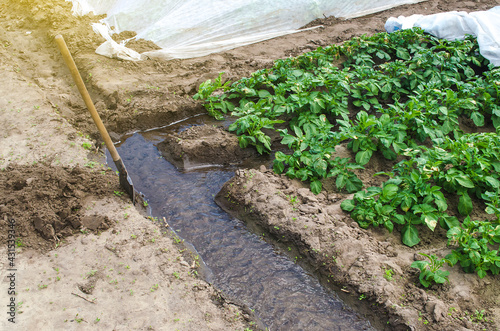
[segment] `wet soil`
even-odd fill
[[[190,170],[206,166],[226,166],[240,163],[246,159],[252,158],[256,158],[258,154],[254,149],[241,149],[236,135],[232,134],[220,127],[206,125],[192,126],[181,132],[167,135],[163,141],[158,145],[158,149],[162,151],[162,155],[179,169],[184,170]]]
[[[0,221],[13,216],[19,223],[21,262],[25,271],[22,298],[25,303],[23,317],[25,329],[48,327],[61,329],[72,323],[111,329],[138,328],[175,329],[181,321],[185,329],[245,329],[251,318],[201,280],[191,276],[171,238],[157,235],[157,226],[144,219],[137,210],[113,193],[118,180],[102,167],[95,173],[92,167],[99,162],[101,141],[53,41],[55,34],[63,35],[100,114],[116,142],[124,133],[167,125],[184,118],[204,113],[204,108],[192,98],[201,82],[215,78],[224,70],[226,79],[234,81],[256,70],[271,66],[274,60],[300,54],[331,43],[339,43],[352,37],[382,31],[386,19],[391,16],[433,13],[454,10],[477,11],[499,5],[495,0],[457,1],[430,0],[347,21],[334,18],[320,19],[310,24],[324,27],[197,59],[165,61],[151,59],[139,62],[128,62],[105,58],[93,52],[104,40],[92,31],[90,24],[101,18],[91,15],[79,18],[70,15],[71,3],[60,0],[2,0],[0,4],[0,69],[3,77],[0,88],[4,96],[0,102],[0,123],[3,129],[0,139]],[[500,323],[498,277],[487,276],[482,281],[455,268],[451,270],[450,284],[425,290],[419,286],[415,272],[408,267],[415,258],[415,251],[402,245],[397,235],[376,229],[362,230],[338,207],[344,196],[330,191],[314,197],[302,184],[273,174],[265,168],[257,170],[241,170],[219,193],[217,201],[228,211],[248,222],[264,229],[279,242],[295,247],[298,256],[330,286],[337,288],[345,300],[371,318],[377,327],[393,330],[498,330]],[[235,137],[219,129],[190,129],[166,140],[164,149],[193,155],[204,163],[219,159],[218,143],[231,147],[223,158],[230,164],[248,151],[235,151]],[[446,254],[445,240],[422,239],[421,251],[441,255]],[[92,285],[104,292],[95,305],[71,294],[75,288],[81,295],[93,295]],[[129,46],[141,52],[156,48],[150,42],[132,41]],[[383,163],[372,165],[363,176],[369,185],[377,185],[371,176]],[[112,316],[104,323],[100,324],[103,308]],[[129,324],[128,314],[140,317],[135,324]],[[189,141],[189,148],[175,143],[179,139]],[[117,271],[127,264],[136,272]],[[115,310],[118,299],[123,303],[123,309]],[[130,38],[134,33],[125,33],[117,38]],[[485,316],[480,320],[475,313],[483,311]],[[55,251],[46,252],[57,244],[62,243]],[[77,164],[88,167],[70,169]],[[130,287],[137,281],[139,290]],[[87,273],[97,275],[95,282]],[[149,318],[163,314],[164,318]]]
[[[19,233],[18,246],[44,251],[55,248],[63,238],[67,237],[78,231],[102,231],[108,229],[111,224],[109,218],[97,215],[85,216],[82,207],[86,199],[97,199],[112,195],[114,191],[121,190],[116,180],[116,174],[110,171],[94,172],[87,168],[52,167],[42,164],[19,166],[12,165],[0,172],[0,212],[4,218],[0,223],[0,240],[6,241],[8,232],[7,220],[13,219],[17,220],[16,226]]]

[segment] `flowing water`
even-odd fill
[[[258,235],[251,233],[241,221],[233,218],[216,205],[213,199],[224,183],[232,177],[236,169],[217,167],[205,168],[187,172],[180,172],[162,157],[156,146],[168,132],[185,129],[186,125],[199,125],[202,119],[193,118],[190,124],[182,123],[161,129],[128,135],[117,147],[136,189],[145,195],[154,217],[165,217],[169,225],[184,239],[193,245],[211,271],[212,276],[209,280],[219,289],[253,309],[270,330],[366,330],[371,329],[369,322],[354,313],[339,300],[335,293],[324,288],[315,278],[263,240]]]

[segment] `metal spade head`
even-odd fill
[[[125,191],[130,197],[132,200],[134,204],[135,202],[135,192],[131,178],[130,178],[123,162],[120,157],[120,159],[116,161],[114,161],[114,162],[119,172],[119,180],[120,184]]]

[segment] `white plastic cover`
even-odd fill
[[[73,10],[76,15],[84,15],[90,12],[108,15],[102,22],[108,30],[108,35],[113,32],[108,27],[114,27],[114,32],[133,31],[137,33],[136,37],[153,41],[163,49],[144,53],[145,56],[167,58],[188,58],[202,56],[296,32],[301,27],[317,18],[332,16],[348,18],[358,17],[404,4],[417,3],[426,0],[233,0],[229,1],[225,0],[66,0],[73,2]],[[101,49],[104,54],[104,48],[109,48],[112,53],[107,56],[121,57],[122,48],[119,52],[111,50],[116,45],[108,40],[106,46]],[[94,27],[101,32],[102,28]]]
[[[455,11],[424,16],[422,15],[413,15],[409,17],[400,16],[399,18],[390,17],[386,23],[386,31],[391,32],[400,29],[404,29],[414,27],[420,27],[428,33],[440,38],[449,40],[464,39],[465,35],[469,34],[477,37],[481,55],[487,59],[496,66],[500,66],[500,6],[497,6],[487,11],[480,11],[468,13]]]

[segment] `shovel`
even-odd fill
[[[66,64],[70,70],[75,83],[101,135],[108,149],[119,172],[119,181],[121,186],[128,194],[135,204],[135,193],[132,182],[128,174],[124,164],[117,151],[93,103],[81,77],[74,61],[62,36],[63,35],[56,35],[55,40],[63,57]]]

